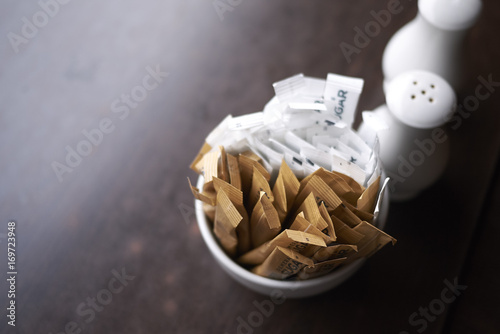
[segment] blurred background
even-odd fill
[[[195,222],[193,199],[185,177],[197,178],[188,167],[210,130],[228,114],[237,115],[259,111],[274,94],[272,83],[298,73],[323,78],[330,72],[365,78],[365,85],[357,111],[370,110],[383,103],[381,61],[384,48],[391,35],[416,15],[418,1],[400,0],[401,9],[368,45],[346,58],[339,44],[353,44],[356,26],[361,28],[374,19],[369,11],[387,9],[389,1],[254,0],[178,1],[94,1],[42,0],[38,2],[3,1],[0,5],[0,189],[0,277],[7,277],[7,222],[16,221],[16,327],[7,325],[5,307],[0,322],[1,333],[228,333],[245,332],[239,319],[247,321],[257,302],[267,299],[238,285],[220,269],[205,247]],[[452,159],[443,179],[412,202],[393,204],[386,230],[399,240],[397,246],[384,248],[350,280],[331,292],[303,300],[287,300],[250,330],[255,333],[417,333],[499,333],[499,310],[498,263],[500,229],[495,209],[500,203],[500,180],[496,172],[500,141],[499,92],[494,92],[451,135]],[[458,100],[475,93],[479,75],[500,82],[499,47],[500,4],[493,0],[484,0],[483,14],[465,39],[466,81]],[[457,299],[435,315],[424,317],[419,310],[440,298],[446,280],[468,286]],[[0,305],[8,305],[6,279],[0,282]]]

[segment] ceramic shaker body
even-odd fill
[[[379,143],[379,156],[388,175],[391,179],[390,188],[392,192],[391,200],[407,200],[413,198],[440,178],[446,167],[450,150],[450,144],[446,130],[441,127],[453,115],[456,105],[456,97],[453,89],[444,79],[434,73],[423,71],[410,71],[397,76],[387,87],[386,104],[379,107],[372,112],[364,113],[364,121],[358,130],[362,136],[370,131],[376,133]],[[367,116],[378,119],[376,123],[384,125],[374,128],[366,122]]]
[[[455,90],[461,85],[462,65],[462,50],[463,42],[466,32],[476,21],[480,13],[482,5],[481,0],[419,0],[418,7],[419,11],[416,18],[397,31],[388,43],[383,55],[382,66],[384,77],[384,90],[390,81],[398,75],[404,72],[417,69],[429,71],[438,74],[450,83]]]

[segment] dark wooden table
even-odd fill
[[[451,130],[452,158],[443,179],[415,200],[392,205],[386,231],[398,239],[397,246],[384,248],[343,285],[318,297],[284,301],[259,323],[255,304],[267,299],[240,286],[222,271],[204,245],[194,218],[192,197],[185,177],[196,178],[188,166],[209,131],[228,113],[235,115],[259,111],[273,95],[272,83],[297,73],[324,78],[328,72],[362,77],[366,80],[359,110],[370,110],[383,103],[381,63],[382,52],[391,35],[416,15],[416,1],[401,0],[402,11],[348,62],[339,48],[341,42],[353,43],[354,27],[363,27],[373,19],[369,11],[386,9],[388,1],[154,1],[47,1],[43,4],[7,1],[0,5],[0,168],[0,314],[0,333],[237,333],[240,322],[255,316],[251,330],[240,328],[240,333],[500,333],[500,260],[500,228],[497,209],[500,202],[500,176],[497,169],[500,146],[500,91],[495,91],[455,130]],[[500,2],[484,0],[484,12],[466,39],[467,83],[459,94],[459,102],[475,92],[479,75],[500,82]],[[7,238],[7,222],[16,221],[16,327],[7,325]],[[441,292],[455,282],[462,287],[456,290],[458,297]],[[219,16],[213,3],[228,9]],[[438,315],[425,315],[429,307]],[[79,159],[72,151],[83,152]]]

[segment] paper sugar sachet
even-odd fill
[[[230,183],[232,185],[236,188],[242,190],[241,179],[238,160],[236,157],[230,154],[227,154],[227,160]]]
[[[228,255],[233,256],[237,253],[238,240],[236,232],[237,227],[241,221],[242,217],[235,206],[233,205],[223,189],[220,189],[217,194],[217,202],[215,214],[214,229],[214,234],[216,235],[222,246]]]
[[[323,180],[340,198],[355,206],[362,192],[356,193],[354,189],[348,184],[346,180],[337,174],[328,171],[323,168],[320,168],[313,173],[308,176],[301,181],[301,187],[305,186],[309,181],[312,177],[317,176]]]
[[[368,212],[373,212],[374,209],[380,182],[380,175],[362,194],[357,201],[357,206],[356,206],[358,210]]]
[[[274,200],[274,204],[279,216],[281,224],[283,223],[287,215],[291,209],[295,199],[299,191],[300,183],[297,178],[293,173],[283,159],[282,161],[278,176],[275,183],[273,188]]]
[[[324,203],[322,202],[321,202],[318,208],[322,217],[327,224],[327,228],[322,231],[325,234],[329,237],[332,242],[337,240],[336,239],[336,235],[333,223]]]
[[[339,219],[346,224],[351,227],[354,227],[358,225],[362,220],[351,211],[347,206],[342,203],[336,209],[332,211],[332,215]]]
[[[300,212],[295,218],[295,219],[289,228],[292,230],[295,230],[309,233],[317,236],[322,238],[325,242],[327,244],[331,243],[332,242],[332,238],[328,235],[319,230],[316,226],[311,223],[306,219],[305,218],[303,212]]]
[[[248,215],[243,202],[243,192],[232,185],[224,181],[214,177],[213,182],[216,192],[223,190],[240,215],[241,215],[241,219],[239,223],[236,228],[238,245],[237,245],[238,253],[242,253],[246,252],[251,249],[250,223],[249,220]]]
[[[285,279],[299,272],[303,268],[307,266],[314,266],[314,262],[309,258],[302,255],[301,254],[290,249],[284,248],[277,246],[263,263],[253,268],[252,272],[265,277],[280,279]]]
[[[350,263],[358,258],[363,257],[367,258],[371,256],[380,249],[384,246],[390,242],[394,245],[396,243],[396,239],[395,239],[384,232],[380,230],[374,226],[366,222],[362,222],[352,230],[365,236],[357,243],[358,252],[353,256],[348,259]]]
[[[359,232],[358,232],[351,227],[346,224],[336,217],[332,215],[331,217],[335,230],[337,237],[337,242],[355,245],[357,245],[365,236]]]
[[[324,240],[319,236],[304,232],[287,229],[271,240],[254,249],[238,258],[238,262],[245,265],[257,265],[262,263],[271,253],[277,246],[290,249],[307,256],[310,256],[316,252],[318,248],[326,246]]]
[[[259,172],[263,175],[266,180],[270,181],[270,174],[258,160],[255,160],[256,155],[251,155],[239,154],[238,161],[240,167],[240,171],[242,186],[243,190],[247,190],[250,188],[252,180],[253,172],[254,167],[258,169]]]
[[[200,169],[199,169],[204,176],[205,180],[202,191],[191,185],[191,183],[189,180],[190,187],[195,198],[201,201],[210,205],[215,206],[216,200],[216,195],[215,190],[213,186],[213,178],[219,175],[218,171],[219,167],[219,158],[221,154],[220,148],[216,150],[206,153],[200,161],[201,165]]]
[[[278,215],[269,197],[265,192],[261,191],[259,199],[253,209],[250,222],[251,240],[253,247],[257,247],[279,234],[281,227]]]
[[[304,218],[309,222],[315,226],[318,230],[323,231],[327,231],[329,226],[321,214],[319,210],[318,205],[316,202],[315,193],[311,192],[309,194],[299,207],[297,211],[304,213]],[[320,203],[324,205],[323,201]]]
[[[346,258],[353,254],[357,252],[357,246],[353,245],[345,244],[339,244],[337,245],[329,246],[325,248],[320,249],[313,255],[313,260],[317,262],[321,262],[335,259]]]
[[[274,196],[268,181],[262,174],[259,169],[254,166],[253,167],[252,180],[250,190],[248,193],[248,209],[252,211],[256,204],[259,200],[261,196],[261,192],[265,193],[270,202],[274,202]]]
[[[304,202],[304,200],[308,197],[310,193],[313,193],[315,201],[319,204],[323,202],[329,213],[330,213],[342,203],[342,201],[335,193],[321,178],[317,176],[313,176],[307,183],[296,198],[295,202],[295,206],[297,206]]]
[[[347,202],[343,202],[343,205],[348,209],[361,220],[363,221],[372,222],[372,221],[374,218],[374,214],[368,211],[364,211],[360,210],[351,204]]]

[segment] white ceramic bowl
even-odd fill
[[[363,264],[366,259],[360,259],[346,266],[341,267],[324,276],[307,280],[299,281],[288,281],[266,278],[255,274],[242,267],[227,255],[219,245],[203,210],[201,201],[195,199],[195,209],[197,221],[203,238],[210,251],[222,268],[232,277],[241,284],[254,291],[269,296],[279,294],[289,298],[296,298],[307,297],[319,294],[338,286],[354,274]],[[389,191],[385,191],[385,193],[379,215],[377,221],[377,225],[381,230],[385,225],[389,207]],[[197,184],[198,189],[202,189],[204,180],[202,176],[199,176]]]

